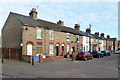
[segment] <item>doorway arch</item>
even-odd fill
[[[27,47],[27,55],[32,55],[32,51],[34,43],[31,41],[29,41],[26,43]]]
[[[59,52],[60,44],[58,43],[56,43],[56,56],[59,56]]]

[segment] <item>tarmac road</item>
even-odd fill
[[[95,58],[92,60],[84,61],[80,61],[76,60],[72,61],[69,59],[63,59],[55,61],[51,61],[47,62],[37,63],[33,66],[31,64],[23,62],[16,61],[12,60],[8,60],[6,59],[4,60],[4,64],[2,65],[3,69],[2,69],[3,71],[2,76],[3,74],[3,78],[118,78],[118,56],[117,54],[113,54],[110,56],[105,56],[102,58]]]

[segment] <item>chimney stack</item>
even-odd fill
[[[99,36],[99,32],[96,32],[95,35]]]
[[[91,30],[92,29],[88,28],[86,30],[87,33],[91,34]]]
[[[80,24],[75,24],[74,28],[77,30],[80,30]]]
[[[104,37],[104,33],[101,33],[101,37]]]
[[[110,35],[107,35],[107,39],[110,39]]]
[[[32,10],[30,10],[29,16],[34,19],[37,19],[37,13],[36,8],[32,8]]]
[[[59,20],[57,23],[58,25],[63,26],[64,26],[64,21]]]

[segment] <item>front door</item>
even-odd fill
[[[33,44],[29,43],[27,45],[27,55],[32,55],[32,45]]]
[[[75,52],[75,47],[73,47],[73,52]]]
[[[56,56],[59,56],[59,46],[56,46]]]
[[[64,53],[64,46],[62,46],[62,56]]]

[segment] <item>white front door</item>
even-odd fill
[[[32,45],[33,44],[29,43],[27,45],[27,55],[32,55]]]

